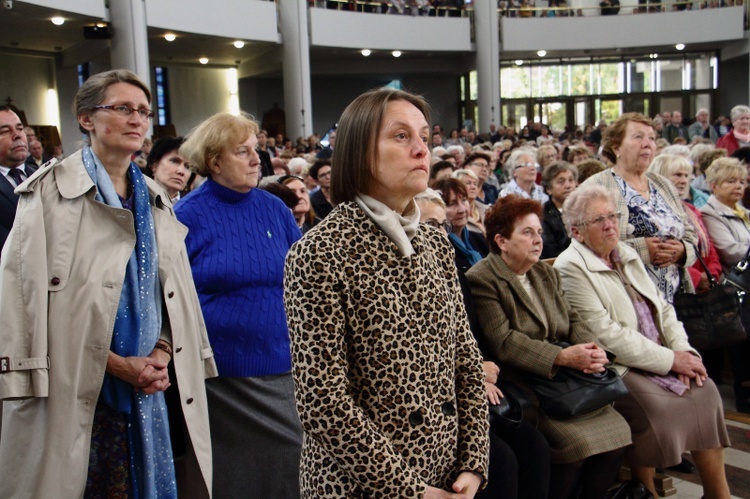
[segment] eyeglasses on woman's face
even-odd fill
[[[579,223],[578,226],[587,226],[590,228],[600,228],[604,226],[605,222],[607,222],[612,225],[612,224],[616,224],[620,216],[620,212],[615,212],[605,215],[601,216]]]
[[[96,109],[110,110],[121,116],[129,118],[133,113],[138,113],[139,117],[143,120],[151,120],[156,115],[152,110],[144,108],[132,108],[128,106],[124,105],[99,105],[93,107]]]
[[[437,229],[443,229],[446,233],[451,234],[453,226],[450,222],[445,221],[441,223],[436,220],[431,219],[425,221],[426,224]]]

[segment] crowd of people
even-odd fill
[[[354,99],[325,139],[272,137],[247,115],[215,114],[183,137],[163,137],[143,147],[151,118],[151,92],[132,72],[117,69],[90,77],[79,90],[73,107],[86,145],[65,159],[30,166],[25,127],[12,109],[0,108],[0,171],[15,197],[0,256],[0,398],[3,402],[0,435],[0,497],[240,497],[248,494],[276,498],[366,497],[600,499],[618,483],[618,470],[624,463],[643,490],[656,498],[655,469],[686,465],[682,453],[690,451],[708,499],[729,498],[723,452],[730,444],[717,387],[725,352],[693,349],[671,303],[679,290],[700,293],[745,256],[750,242],[750,193],[745,189],[750,155],[750,107],[738,106],[715,128],[702,108],[687,125],[677,111],[652,118],[634,112],[575,133],[559,134],[538,122],[519,131],[494,125],[484,134],[465,129],[442,133],[423,98],[400,90],[376,89]],[[629,391],[612,404],[564,418],[544,410],[532,386],[535,378],[551,378],[562,369],[597,374],[614,368]],[[750,412],[750,339],[729,348],[737,411]],[[505,399],[508,385],[529,400],[522,420],[508,426],[488,417],[490,408]]]

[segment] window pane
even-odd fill
[[[598,94],[617,94],[624,91],[624,82],[623,65],[619,63],[614,63],[610,64],[598,64],[598,72],[595,64],[595,87],[594,92]]]
[[[530,67],[526,66],[519,67],[515,66],[501,69],[501,97],[506,99],[530,97],[531,93],[530,76]]]
[[[588,64],[570,65],[570,95],[589,95],[594,93],[591,87],[591,70],[591,65]]]
[[[658,71],[660,72],[661,85],[658,91],[682,90],[682,61],[678,60],[660,60],[657,64]]]
[[[469,74],[469,90],[470,100],[475,101],[477,100],[477,71],[471,71]]]
[[[690,89],[708,89],[712,88],[713,70],[710,64],[710,58],[707,57],[695,59],[690,61],[691,62]]]
[[[653,92],[655,89],[653,78],[655,71],[655,61],[642,61],[636,63],[631,66],[631,93]]]
[[[554,97],[562,94],[562,85],[561,74],[559,66],[538,66],[532,69],[533,79],[533,88],[532,92],[534,97]]]

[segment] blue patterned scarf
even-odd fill
[[[149,356],[159,338],[162,322],[161,312],[162,308],[160,284],[158,277],[158,258],[155,232],[147,186],[144,178],[137,166],[131,163],[128,176],[133,186],[133,205],[136,239],[136,246],[128,261],[115,322],[111,347],[111,351],[120,356]],[[130,384],[106,373],[101,393],[102,401],[113,409],[128,416],[128,433],[131,475],[135,497],[154,498],[177,497],[175,474],[169,434],[168,416],[163,392],[148,395],[134,389]],[[97,187],[96,200],[114,208],[124,208],[101,161],[87,145],[82,153],[85,169]]]
[[[453,233],[449,234],[449,239],[453,244],[457,251],[463,255],[468,261],[471,267],[482,259],[481,254],[474,250],[470,243],[468,230],[465,226],[461,233],[461,237],[460,238]]]

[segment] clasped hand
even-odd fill
[[[674,239],[663,239],[656,237],[649,237],[645,239],[648,250],[651,263],[660,267],[664,267],[681,262],[685,255],[685,247],[681,241]]]
[[[675,351],[673,363],[671,370],[677,374],[678,379],[690,389],[690,381],[693,379],[698,387],[702,387],[707,376],[707,372],[702,362],[697,356],[685,351]]]
[[[137,391],[141,390],[146,394],[153,394],[157,392],[166,390],[171,384],[169,378],[167,367],[168,363],[158,357],[160,354],[155,351],[151,356],[145,357],[134,356],[128,357],[123,357],[110,352],[107,365],[107,372],[124,381],[132,385]]]
[[[568,367],[581,371],[588,374],[604,371],[604,367],[608,361],[606,353],[593,342],[591,343],[573,345],[562,349],[555,359],[554,364],[556,365]]]

